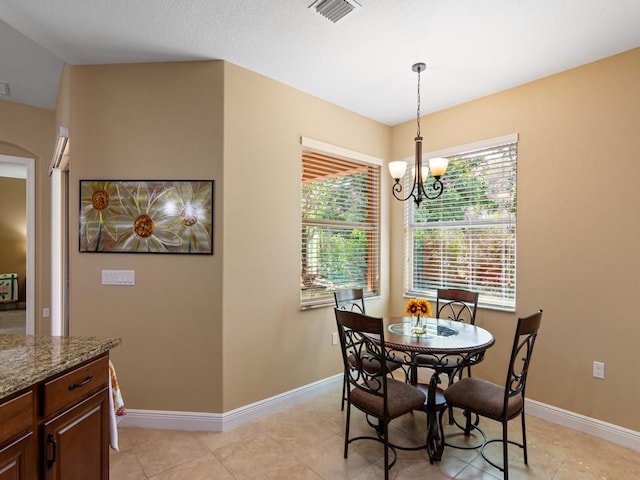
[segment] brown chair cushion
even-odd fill
[[[464,378],[449,386],[445,391],[445,397],[448,404],[463,409],[467,408],[472,411],[484,416],[495,419],[499,419],[503,417],[504,400],[504,388],[491,382],[475,378]],[[517,395],[509,399],[507,408],[506,417],[511,418],[519,413],[523,407],[523,400],[522,395]]]
[[[426,399],[425,395],[415,387],[409,384],[389,378],[387,381],[387,397],[388,417],[395,418],[415,409],[422,407]],[[364,411],[378,417],[384,416],[383,407],[383,398],[357,388],[354,388],[351,392],[350,396],[352,404]]]

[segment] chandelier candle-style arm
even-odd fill
[[[440,179],[445,174],[448,164],[448,159],[437,157],[429,160],[429,169],[423,167],[422,154],[422,138],[420,130],[420,73],[426,69],[425,63],[417,63],[412,66],[412,70],[418,74],[417,103],[417,134],[415,138],[415,165],[413,179],[413,184],[411,189],[406,197],[401,196],[403,188],[401,182],[406,172],[407,163],[403,161],[395,161],[389,163],[389,171],[395,182],[392,188],[392,193],[397,200],[404,201],[412,197],[419,208],[421,202],[425,199],[433,200],[439,197],[443,191],[443,184]],[[429,194],[424,185],[428,176],[428,170],[430,170],[434,180],[429,190],[433,194]]]

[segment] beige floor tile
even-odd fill
[[[462,471],[455,476],[455,480],[494,480],[503,478],[501,473],[497,470],[493,472],[482,470],[472,465],[467,465]]]
[[[255,422],[247,425],[243,425],[228,431],[215,433],[213,432],[200,432],[198,436],[199,440],[212,452],[225,447],[229,447],[240,446],[264,431],[266,429],[260,428]]]
[[[581,433],[574,447],[573,455],[564,462],[561,473],[572,468],[586,479],[595,478],[602,480],[635,480],[640,479],[640,452],[614,446],[602,440]],[[564,479],[569,477],[563,476],[558,476],[559,479]]]
[[[217,448],[213,453],[235,477],[240,480],[256,478],[256,473],[276,470],[285,464],[289,464],[290,458],[284,448],[264,433],[261,433],[241,444]]]
[[[234,476],[225,468],[219,460],[212,455],[206,455],[165,471],[156,475],[151,476],[149,480],[209,480],[213,479],[218,480],[234,480]],[[114,480],[119,480],[116,476]]]
[[[110,478],[114,480],[143,480],[147,479],[141,466],[134,452],[130,450],[126,451],[121,451],[117,452],[112,452],[110,455]]]
[[[136,456],[146,475],[150,477],[174,467],[196,459],[210,453],[206,447],[200,442],[197,437],[190,432],[168,431],[164,431],[165,435],[159,435],[157,431],[152,435],[153,439],[140,443],[135,449]]]
[[[321,476],[317,473],[308,465],[296,459],[289,458],[275,464],[260,471],[252,472],[251,477],[245,477],[254,480],[280,480],[284,479],[291,480],[323,480]]]
[[[311,458],[303,459],[307,464],[325,480],[332,479],[332,480],[349,479],[353,478],[372,465],[359,454],[358,450],[350,447],[349,450],[348,459],[344,459],[343,455],[344,451],[344,445],[341,438],[340,440],[330,444],[328,448]]]

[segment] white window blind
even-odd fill
[[[442,155],[449,159],[449,166],[443,179],[444,191],[440,199],[425,201],[418,209],[412,201],[406,201],[405,212],[407,273],[405,277],[405,294],[409,296],[435,296],[437,288],[460,288],[479,292],[479,306],[515,311],[516,273],[516,190],[517,134],[459,148],[432,154],[425,154],[425,158]],[[405,177],[405,183],[410,189],[409,178]]]
[[[363,288],[366,295],[377,295],[379,291],[379,226],[380,220],[379,203],[380,165],[342,157],[303,147],[302,158],[301,215],[301,306],[305,308],[334,303],[333,292],[341,288]]]

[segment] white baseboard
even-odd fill
[[[120,418],[118,426],[193,431],[204,431],[217,432],[226,431],[241,425],[313,398],[321,394],[329,392],[342,385],[343,374],[339,374],[334,376],[266,399],[222,414],[172,411],[127,409],[127,415]]]
[[[550,422],[592,435],[603,439],[640,452],[640,432],[635,431],[602,421],[546,404],[532,400],[526,399],[526,412],[531,415],[541,418]]]
[[[127,415],[120,418],[119,425],[125,427],[134,427],[194,431],[222,432],[308,400],[318,395],[332,391],[342,385],[342,373],[328,378],[281,394],[222,414],[172,411],[127,409]],[[527,399],[526,404],[527,413],[545,420],[613,442],[636,451],[640,451],[640,432],[628,429],[539,402]]]

